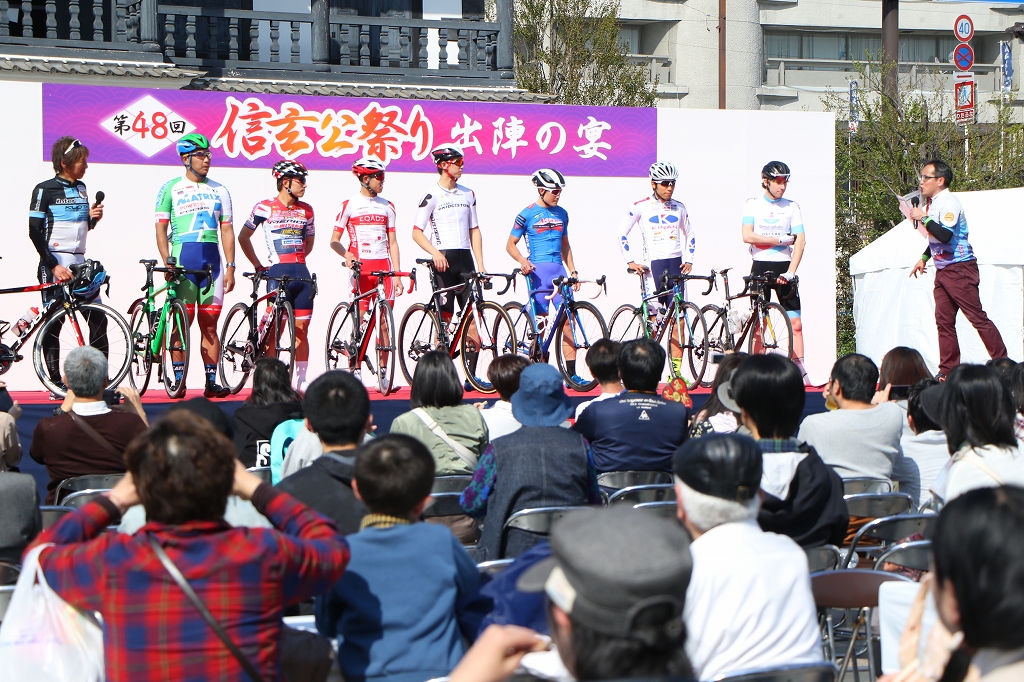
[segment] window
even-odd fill
[[[620,39],[629,54],[640,54],[640,36],[642,27],[638,26],[622,26],[620,29]]]
[[[765,59],[802,59],[859,61],[878,58],[883,47],[880,34],[797,31],[766,31],[764,33]],[[914,35],[901,34],[900,38],[899,57],[900,62],[930,62],[949,63],[951,54],[957,43],[954,37],[924,34]]]

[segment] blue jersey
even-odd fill
[[[511,235],[518,239],[526,235],[530,263],[562,263],[561,253],[563,236],[566,235],[569,221],[567,211],[559,206],[551,207],[543,207],[533,203],[517,215]]]
[[[927,206],[928,217],[953,233],[952,239],[944,244],[929,234],[929,246],[936,268],[941,269],[951,264],[976,260],[968,238],[969,234],[967,220],[960,201],[948,190],[944,189],[931,199]]]

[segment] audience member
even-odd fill
[[[42,529],[42,525],[37,484],[31,475],[8,471],[0,471],[0,548],[0,561],[16,564],[20,564],[23,551]]]
[[[410,394],[411,411],[401,415],[392,422],[390,433],[411,435],[427,445],[436,462],[436,476],[471,475],[475,469],[479,458],[490,439],[487,426],[479,410],[472,405],[462,403],[463,387],[459,381],[453,362],[447,354],[439,351],[432,351],[423,355],[417,363]]]
[[[253,387],[250,395],[234,414],[234,443],[238,456],[246,467],[270,467],[270,440],[276,426],[285,420],[302,418],[302,398],[291,386],[291,379],[288,366],[278,359],[267,357],[256,361],[253,377]]]
[[[838,406],[837,410],[805,417],[799,431],[797,439],[815,448],[823,461],[834,469],[843,479],[862,477],[878,479],[889,479],[894,465],[900,456],[899,444],[905,419],[903,411],[893,403],[885,402],[876,405],[872,402],[878,378],[878,370],[870,358],[859,354],[849,354],[836,361],[825,389],[826,398],[831,397]]]
[[[883,357],[879,369],[878,386],[882,389],[889,385],[894,386],[911,386],[923,379],[932,378],[932,374],[929,370],[920,352],[915,349],[903,346],[898,346],[889,350]]]
[[[822,461],[813,448],[793,438],[800,422],[805,402],[805,392],[801,370],[794,362],[779,355],[755,355],[745,359],[733,373],[731,381],[719,387],[720,399],[730,409],[739,410],[743,421],[762,451],[761,507],[757,517],[761,530],[788,536],[804,548],[826,544],[842,545],[849,524],[842,479]]]
[[[921,393],[928,388],[938,385],[938,381],[932,378],[924,378],[910,388],[908,402],[908,421],[911,431],[910,435],[904,434],[901,439],[901,449],[903,454],[893,471],[892,480],[899,483],[899,491],[910,495],[917,509],[929,506],[933,499],[930,489],[943,468],[951,461],[945,435],[940,427],[924,412],[921,402]]]
[[[999,358],[992,358],[985,363],[988,367],[992,368],[1008,385],[1012,385],[1012,374],[1018,363],[1007,356]]]
[[[22,409],[18,401],[14,401],[6,412],[0,412],[0,472],[11,470],[15,470],[23,455],[23,451],[18,432],[16,421],[22,413]],[[0,381],[0,390],[7,391],[5,382]]]
[[[1024,455],[1020,452],[1013,428],[1015,409],[1008,387],[995,370],[987,366],[961,364],[950,372],[945,382],[924,390],[920,395],[923,410],[933,421],[941,426],[946,436],[948,452],[953,456],[948,467],[933,484],[932,492],[944,505],[971,489],[1004,485],[1024,485]]]
[[[725,355],[717,367],[710,394],[702,407],[693,418],[690,434],[691,438],[700,437],[716,433],[722,434],[736,432],[740,426],[739,414],[728,408],[718,397],[718,391],[723,382],[727,382],[736,368],[749,354],[738,352]]]
[[[1024,363],[1019,363],[1013,370],[1011,374],[1011,390],[1015,405],[1016,410],[1014,418],[1014,426],[1015,434],[1018,440],[1024,439]]]
[[[709,680],[718,675],[759,668],[822,661],[821,639],[804,551],[788,537],[762,531],[757,523],[763,458],[756,442],[742,435],[715,435],[689,441],[675,453],[675,464],[678,516],[694,539],[690,547],[694,571],[687,591],[684,618],[687,630],[694,634],[686,648],[697,680]]]
[[[352,489],[355,461],[355,452],[372,423],[368,393],[362,383],[349,372],[337,370],[323,373],[309,385],[305,395],[306,428],[317,436],[322,448],[322,454],[275,486],[333,520],[342,534],[358,533],[361,521],[367,512],[365,505],[356,498]]]
[[[50,477],[46,504],[54,504],[55,489],[66,478],[92,474],[114,474],[125,472],[124,451],[128,444],[146,429],[146,424],[137,413],[110,409],[103,397],[107,379],[108,366],[106,357],[92,346],[83,346],[70,351],[64,363],[64,383],[68,388],[67,411],[56,416],[41,419],[35,427],[30,447],[30,455],[35,462],[45,465]],[[119,389],[138,411],[142,411],[137,392],[126,385]]]
[[[281,613],[284,607],[323,592],[341,576],[350,557],[347,545],[330,521],[246,471],[235,455],[232,443],[204,420],[175,409],[133,441],[124,454],[129,472],[113,489],[39,535],[29,548],[53,542],[38,557],[49,585],[68,603],[82,610],[99,611],[103,618],[107,681],[162,679],[172,672],[177,679],[248,679],[244,669],[201,616],[157,557],[162,552],[183,573],[200,600],[265,680],[280,679]],[[231,492],[252,502],[278,529],[229,528],[223,521],[226,501]],[[105,532],[129,506],[142,503],[150,522],[134,535]]]
[[[353,557],[343,576],[326,594],[316,600],[316,625],[323,636],[338,636],[338,659],[344,680],[354,682],[370,679],[391,682],[417,682],[448,674],[466,651],[458,620],[459,612],[477,592],[478,570],[466,551],[445,527],[416,522],[429,502],[435,471],[434,459],[424,445],[412,437],[393,434],[379,438],[359,451],[355,465],[354,491],[371,512],[362,520],[360,532],[349,537]]]
[[[230,439],[234,438],[234,427],[231,419],[218,404],[204,397],[197,397],[174,404],[174,409],[186,410],[204,418],[220,433]]]
[[[528,508],[601,504],[601,496],[588,444],[580,434],[560,427],[560,423],[572,414],[572,406],[565,394],[558,370],[547,364],[533,364],[522,371],[517,392],[511,396],[512,413],[522,427],[511,434],[492,440],[481,457],[470,484],[463,492],[460,501],[462,507],[471,517],[484,519],[482,536],[475,553],[478,562],[520,555],[540,541],[542,536],[514,529],[504,532],[504,523],[514,513]]]
[[[657,342],[644,338],[624,343],[618,358],[619,375],[626,390],[622,394],[590,405],[580,416],[573,428],[590,442],[594,461],[599,472],[632,470],[647,471],[672,471],[672,454],[688,437],[690,409],[682,403],[667,400],[656,393],[664,369],[666,352]]]
[[[621,350],[621,343],[610,339],[602,338],[593,343],[586,355],[585,362],[591,374],[599,383],[601,394],[594,398],[578,404],[574,414],[574,419],[579,419],[580,415],[589,405],[615,397],[622,393],[623,387],[618,371],[618,356]]]
[[[481,413],[487,426],[490,440],[510,434],[520,428],[521,424],[514,416],[510,400],[512,395],[518,390],[521,372],[532,363],[523,356],[518,354],[504,354],[494,359],[487,369],[487,376],[500,398],[491,408],[482,409]]]

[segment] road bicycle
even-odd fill
[[[428,267],[432,289],[431,298],[424,304],[413,304],[406,312],[399,327],[399,356],[404,377],[411,385],[417,361],[430,350],[443,350],[453,359],[460,357],[467,381],[475,389],[484,393],[493,393],[495,389],[487,378],[487,369],[497,356],[513,352],[516,347],[516,338],[511,319],[500,304],[484,300],[483,290],[493,288],[492,278],[506,279],[506,287],[496,295],[503,295],[511,286],[515,276],[500,274],[476,272],[463,274],[464,283],[450,287],[438,288],[439,280],[433,261],[429,259],[417,259],[415,263]],[[464,310],[460,311],[449,324],[442,324],[441,297],[454,296],[465,288],[469,286],[469,299]]]
[[[651,294],[647,291],[647,279],[644,274],[628,270],[629,274],[640,274],[641,303],[639,307],[629,304],[622,305],[612,315],[609,327],[611,339],[620,342],[646,337],[666,346],[669,379],[682,378],[689,389],[699,385],[707,367],[709,351],[707,326],[699,307],[685,299],[683,286],[687,280],[703,280],[707,282],[707,290],[701,295],[708,296],[714,285],[716,277],[685,274],[664,274],[661,285],[662,291]],[[665,294],[671,297],[667,310],[653,302]],[[688,372],[684,371],[682,361],[685,355]]]
[[[130,334],[128,324],[116,310],[98,301],[86,301],[74,294],[83,273],[103,271],[102,265],[92,260],[67,266],[74,276],[72,280],[4,289],[0,289],[0,294],[34,292],[55,289],[55,296],[47,302],[10,345],[0,342],[0,374],[6,373],[14,363],[24,359],[20,352],[34,331],[40,330],[32,349],[33,367],[42,384],[55,396],[63,398],[67,390],[61,379],[66,356],[72,349],[87,345],[86,339],[89,335],[88,344],[102,351],[108,360],[108,388],[113,389],[122,381],[129,370],[130,358]],[[59,358],[54,378],[47,365],[43,343],[48,334],[56,335],[59,343]],[[105,323],[96,326],[105,330],[96,338],[91,338],[87,317],[102,315]],[[0,320],[0,339],[11,328],[11,324]],[[104,281],[109,287],[109,275]]]
[[[608,328],[602,315],[592,303],[575,301],[575,288],[577,284],[596,284],[599,288],[595,298],[603,291],[607,295],[606,276],[591,281],[563,275],[552,280],[554,290],[545,298],[549,303],[549,312],[543,316],[537,315],[529,276],[523,275],[527,281],[529,295],[528,303],[508,302],[504,307],[512,319],[518,352],[535,362],[548,362],[550,347],[555,346],[556,364],[563,379],[568,386],[578,391],[588,391],[597,386],[598,381],[590,373],[585,361],[586,353],[597,340],[608,337]],[[560,295],[562,299],[553,313],[550,307],[550,302]],[[516,268],[511,275],[522,275],[521,269]],[[569,367],[568,362],[574,362],[574,367]],[[573,358],[566,357],[574,352]]]
[[[356,373],[364,362],[377,379],[377,387],[380,394],[387,396],[394,388],[394,379],[395,324],[392,306],[387,300],[384,283],[387,278],[408,277],[410,281],[410,292],[416,291],[416,270],[408,272],[388,271],[376,271],[369,273],[378,280],[376,288],[358,295],[350,302],[339,303],[331,314],[326,340],[325,358],[327,370],[345,369]],[[352,264],[353,281],[358,282],[361,274],[361,264],[357,261]],[[376,366],[367,355],[372,337],[374,341],[374,357]],[[360,312],[361,304],[367,306],[366,311]],[[376,337],[372,332],[376,326]]]
[[[713,360],[702,381],[702,386],[709,387],[713,381],[718,366],[714,362],[715,356],[738,350],[747,339],[749,354],[779,354],[791,359],[793,350],[793,329],[787,313],[780,304],[769,301],[768,296],[773,288],[778,294],[777,275],[770,271],[760,275],[743,276],[745,284],[743,292],[735,295],[730,295],[728,274],[730,267],[717,273],[712,271],[712,279],[718,273],[722,276],[725,292],[725,306],[710,304],[700,310],[707,324],[709,351]],[[749,313],[733,308],[732,301],[740,298],[751,298],[751,308]],[[795,295],[799,279],[794,277],[787,299]]]
[[[317,293],[316,274],[310,279],[293,277],[288,275],[272,276],[261,270],[242,274],[253,282],[252,304],[236,303],[227,314],[220,335],[220,351],[218,370],[222,385],[228,388],[232,394],[237,394],[244,385],[257,360],[263,357],[275,357],[285,363],[291,377],[294,370],[295,354],[295,316],[293,308],[287,297],[288,285],[293,282],[304,282],[311,285],[313,298]],[[259,285],[264,282],[276,282],[277,286],[263,295],[259,296]],[[262,320],[259,315],[264,301],[266,305]]]
[[[147,390],[153,365],[157,364],[157,379],[163,383],[167,395],[173,399],[181,398],[186,392],[186,381],[191,354],[190,325],[185,303],[178,297],[177,288],[187,275],[200,276],[198,283],[205,283],[202,293],[207,293],[213,283],[212,265],[207,265],[204,270],[189,270],[177,267],[175,257],[167,258],[167,267],[157,269],[155,260],[139,260],[146,267],[146,282],[142,288],[145,296],[134,301],[129,309],[132,350],[130,369],[128,376],[131,383],[141,396]],[[170,274],[170,279],[158,289],[154,289],[154,273]],[[157,309],[156,296],[166,291],[163,306]],[[174,362],[182,363],[179,378],[174,367]]]

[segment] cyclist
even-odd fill
[[[33,189],[29,218],[29,236],[40,257],[37,279],[42,284],[68,281],[74,278],[67,266],[84,262],[88,233],[103,216],[103,207],[101,202],[90,208],[86,185],[81,181],[88,167],[88,149],[77,139],[65,135],[52,144],[51,159],[56,176],[39,184]],[[52,325],[42,342],[44,358],[50,378],[58,386],[62,386],[59,353],[59,325]],[[107,354],[106,319],[105,315],[85,313],[90,330],[90,344]],[[43,307],[52,301],[56,294],[54,288],[42,291]],[[88,299],[93,300],[99,297],[99,290]]]
[[[761,171],[763,195],[746,200],[742,222],[743,241],[748,244],[753,261],[750,275],[761,275],[770,271],[777,274],[777,293],[791,323],[793,332],[793,359],[799,367],[806,384],[808,379],[804,363],[804,347],[802,335],[801,304],[797,285],[793,282],[805,248],[805,231],[800,209],[797,203],[784,197],[791,174],[789,166],[781,161],[770,161]]]
[[[361,265],[360,277],[353,281],[353,294],[357,295],[376,289],[377,279],[370,274],[375,271],[401,271],[400,256],[396,233],[396,213],[393,203],[380,196],[385,180],[385,165],[378,159],[371,157],[362,157],[353,164],[352,172],[360,184],[360,192],[353,197],[342,202],[338,212],[330,244],[331,248],[344,258],[348,268],[358,261]],[[386,300],[393,305],[395,296],[403,293],[404,289],[400,277],[386,278],[384,285]],[[367,312],[371,303],[371,296],[359,301],[361,312]],[[348,247],[342,246],[341,239],[346,232],[348,236]],[[381,342],[385,345],[390,344],[390,339],[382,337]],[[387,364],[378,369],[384,377]]]
[[[266,271],[270,277],[290,276],[309,280],[311,276],[306,265],[306,259],[314,244],[314,212],[310,205],[300,200],[306,192],[308,172],[304,165],[298,162],[285,160],[276,163],[272,169],[279,195],[256,204],[238,237],[239,246],[242,252],[259,272]],[[310,282],[295,281],[288,284],[286,297],[293,307],[295,318],[295,373],[293,384],[296,389],[305,392],[309,353],[308,330],[313,308],[313,291]],[[262,224],[270,261],[269,269],[262,265],[251,243],[253,232]],[[267,293],[277,288],[277,281],[267,281]]]
[[[691,272],[695,248],[695,235],[685,205],[673,197],[679,173],[677,167],[671,162],[658,161],[650,166],[649,172],[652,194],[634,203],[619,229],[619,247],[630,270],[645,276],[647,291],[652,294],[658,291],[664,274],[687,274]],[[639,225],[643,239],[643,249],[640,263],[636,262],[635,254],[631,253],[628,237],[631,231]],[[678,343],[671,346],[671,361],[677,375],[681,370],[682,350]],[[667,294],[652,302],[648,310],[653,314],[661,313],[670,300]]]
[[[421,198],[414,222],[413,241],[431,256],[438,274],[438,288],[452,287],[464,283],[463,275],[474,272],[474,257],[479,271],[486,272],[483,260],[482,238],[477,215],[475,192],[457,182],[462,177],[465,157],[460,146],[450,143],[438,146],[431,152],[439,177],[437,185]],[[454,297],[446,295],[441,300],[442,317],[446,324],[452,319],[454,310]],[[468,286],[457,294],[460,310],[464,309],[471,293]],[[470,339],[477,339],[475,324],[471,324],[467,332]],[[475,361],[470,359],[471,371],[475,366]]]
[[[189,275],[176,290],[186,305],[190,325],[198,309],[198,322],[202,338],[201,350],[206,376],[205,397],[226,397],[231,391],[216,384],[217,360],[220,351],[217,329],[224,294],[234,289],[234,238],[232,206],[229,193],[224,186],[208,178],[212,157],[209,141],[202,134],[190,133],[177,140],[176,149],[185,168],[185,174],[166,183],[159,191],[156,204],[156,242],[161,257],[165,264],[169,257],[176,257],[178,267],[200,270],[210,263],[214,276],[214,285],[204,294],[200,285],[201,276]],[[185,362],[176,360],[172,353],[172,362],[179,381]],[[223,271],[218,244],[223,248],[225,260]],[[168,236],[168,223],[172,231]]]
[[[567,232],[569,220],[567,211],[558,204],[566,183],[564,176],[557,170],[546,168],[535,171],[531,179],[538,191],[538,198],[516,216],[514,225],[506,244],[506,252],[519,263],[521,271],[529,277],[534,312],[541,327],[548,312],[549,301],[545,298],[554,291],[553,280],[567,274],[563,262],[567,265],[572,276],[577,275]],[[583,384],[587,381],[576,375],[575,366],[576,349],[572,342],[572,332],[567,328],[563,338],[563,353],[566,360],[566,368],[575,381]],[[518,244],[525,234],[530,257],[524,257],[518,248]],[[561,296],[556,296],[551,300],[555,310],[561,305]]]

